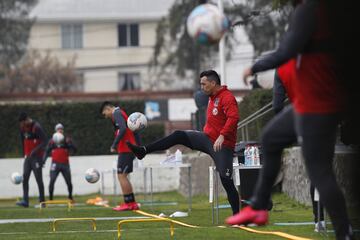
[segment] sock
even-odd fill
[[[127,194],[123,195],[124,199],[124,202],[127,203],[135,202],[135,197],[133,193],[129,193],[131,194]]]

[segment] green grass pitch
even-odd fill
[[[120,220],[107,220],[103,221],[97,221],[97,231],[93,233],[90,222],[69,222],[59,223],[57,232],[52,232],[51,226],[52,222],[28,223],[14,223],[0,224],[0,239],[18,239],[16,240],[40,239],[117,239],[117,222]],[[242,239],[260,240],[277,239],[283,239],[279,237],[250,233],[239,229],[231,228],[219,228],[212,224],[211,207],[206,196],[195,196],[193,200],[192,210],[188,217],[176,218],[176,220],[195,225],[202,226],[198,229],[193,229],[175,225],[175,232],[174,239],[184,239],[188,240],[197,239],[217,239],[221,240]],[[32,207],[27,209],[21,208],[14,205],[15,199],[9,200],[0,200],[0,219],[45,219],[81,217],[115,217],[142,216],[133,212],[116,212],[108,208],[84,205],[80,206],[75,206],[72,211],[68,212],[66,207],[56,206],[50,206],[40,212],[39,209],[33,207],[36,203],[36,199],[31,199]],[[273,231],[279,231],[298,236],[313,239],[334,239],[334,234],[330,233],[326,235],[314,232],[314,225],[296,226],[280,226],[274,225],[274,223],[285,222],[309,222],[313,220],[311,208],[296,203],[282,194],[275,194],[273,199],[274,203],[274,208],[270,214],[270,225],[263,227],[253,227],[258,230]],[[122,239],[146,239],[151,240],[170,239],[169,226],[167,223],[133,223],[122,226]],[[176,205],[157,205],[152,206],[148,203],[143,203],[141,210],[158,215],[161,213],[168,215],[176,211],[187,211],[187,199],[175,192],[168,192],[154,195],[154,201],[159,202],[177,202]],[[220,209],[220,221],[219,225],[224,225],[224,219],[231,214],[231,209]],[[76,203],[85,203],[86,199],[96,197],[96,195],[80,196],[75,197]],[[117,196],[102,196],[110,201],[110,205],[115,205],[121,198]],[[142,202],[145,197],[139,194],[136,199]],[[220,198],[220,204],[227,204],[226,198]],[[64,199],[60,197],[55,199]]]

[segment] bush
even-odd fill
[[[272,90],[258,89],[252,91],[247,95],[242,100],[239,105],[240,121],[244,119],[272,101]],[[254,121],[248,125],[248,132],[250,141],[259,141],[262,129],[270,119],[274,116],[274,112],[270,112],[257,120]],[[238,131],[238,140],[242,140],[241,131]]]
[[[56,123],[61,122],[65,127],[65,133],[72,137],[78,148],[76,155],[94,155],[109,154],[109,149],[114,137],[113,127],[110,120],[103,118],[99,112],[100,102],[93,102],[91,103],[57,103],[35,104],[14,104],[0,105],[0,132],[2,137],[0,139],[0,158],[9,157],[20,157],[22,154],[22,149],[19,133],[18,116],[20,111],[25,111],[35,120],[39,122],[44,128],[49,138],[54,131],[54,127]],[[149,124],[148,128],[141,133],[143,143],[147,143],[163,136],[165,131],[163,124]],[[128,113],[138,111],[143,112],[144,108],[144,101],[123,101],[118,105]]]

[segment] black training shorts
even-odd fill
[[[131,173],[133,170],[133,160],[135,159],[135,155],[132,153],[119,153],[118,155],[117,172],[119,174],[127,173]]]

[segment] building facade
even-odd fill
[[[36,50],[44,54],[48,52],[62,63],[66,64],[75,59],[77,72],[84,79],[80,91],[87,92],[107,92],[148,89],[148,64],[153,53],[153,49],[156,39],[156,29],[158,21],[167,14],[174,1],[170,0],[156,0],[148,1],[134,0],[130,1],[122,0],[106,0],[102,1],[90,0],[40,0],[30,15],[36,19],[31,31],[28,46],[29,50]]]

